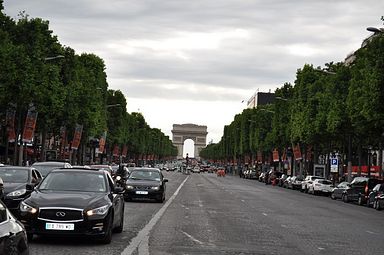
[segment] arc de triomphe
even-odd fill
[[[206,137],[208,133],[207,130],[207,126],[203,126],[192,124],[173,124],[172,134],[173,138],[172,139],[173,144],[178,148],[178,154],[177,158],[179,159],[183,158],[183,147],[185,140],[190,139],[194,141],[194,157],[199,159],[199,154],[202,148],[206,148]]]

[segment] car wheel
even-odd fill
[[[359,206],[363,205],[362,198],[360,195],[358,198],[358,205],[361,205]]]
[[[373,206],[372,204],[373,209],[376,209],[377,205],[377,201],[375,201],[377,200],[373,201]]]
[[[347,195],[343,194],[342,197],[343,202],[348,203],[349,201]]]
[[[332,198],[330,199],[336,200],[336,198],[333,192],[332,192],[330,196]]]
[[[114,232],[118,233],[122,233],[124,226],[124,206],[121,211],[121,214],[119,226],[114,229]]]
[[[100,241],[102,242],[100,243],[106,244],[110,244],[112,240],[112,234],[113,222],[113,218],[112,213],[109,217],[108,224],[108,228],[105,232],[105,234],[101,237]]]
[[[375,209],[379,211],[383,209],[382,208],[379,202],[380,201],[376,201],[376,208]]]

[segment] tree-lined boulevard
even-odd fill
[[[31,254],[126,254],[134,238],[139,238],[133,254],[325,254],[379,254],[383,251],[382,238],[384,231],[384,224],[377,224],[382,221],[382,212],[354,205],[332,200],[328,197],[314,196],[261,183],[232,176],[221,178],[209,173],[186,175],[177,172],[166,172],[165,177],[169,179],[166,197],[168,201],[185,179],[186,181],[174,199],[151,228],[147,226],[152,219],[164,205],[152,202],[140,201],[126,203],[124,233],[114,235],[111,245],[104,246],[87,239],[36,237],[30,245]],[[147,237],[148,244],[143,243]],[[139,248],[142,253],[138,253]]]

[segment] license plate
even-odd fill
[[[136,194],[145,195],[149,194],[148,193],[148,191],[136,191]]]
[[[74,224],[68,224],[52,223],[46,223],[46,230],[63,230],[70,231],[74,230]]]

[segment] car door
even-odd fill
[[[113,205],[114,211],[114,221],[113,225],[114,227],[117,226],[117,225],[122,219],[123,202],[122,195],[114,192],[115,184],[110,174],[106,174],[108,178],[108,182],[110,195],[109,196]]]

